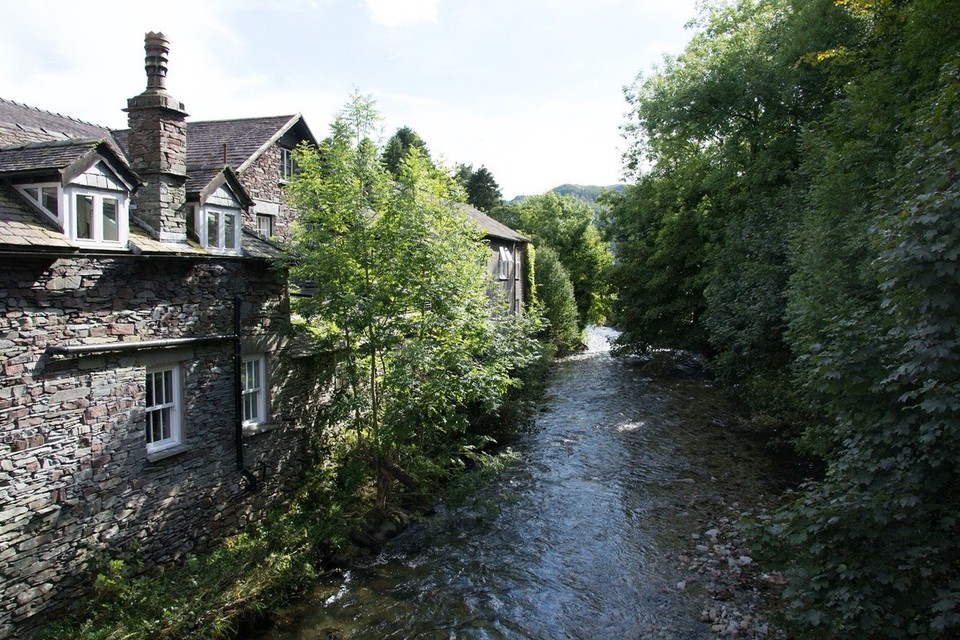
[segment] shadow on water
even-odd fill
[[[267,640],[338,638],[392,638],[601,639],[660,638],[695,639],[713,637],[694,617],[697,612],[686,594],[669,588],[678,578],[669,559],[718,505],[762,502],[783,488],[782,470],[765,454],[760,443],[735,436],[726,425],[730,409],[719,390],[701,375],[651,376],[635,360],[611,357],[607,340],[615,335],[610,329],[591,328],[588,351],[558,361],[548,389],[548,397],[534,427],[517,443],[524,460],[483,487],[469,504],[414,526],[387,545],[377,557],[317,586],[305,599],[278,614],[276,628],[258,637]]]

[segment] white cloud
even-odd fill
[[[370,12],[372,21],[383,26],[392,27],[421,23],[425,22],[434,23],[438,22],[438,0],[367,0],[367,7]]]

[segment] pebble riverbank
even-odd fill
[[[742,527],[738,523],[749,517],[762,522],[768,518],[765,514],[756,515],[739,509],[739,505],[735,503],[727,509],[727,514],[710,523],[701,531],[690,533],[684,550],[672,557],[682,578],[673,588],[690,594],[700,607],[699,620],[717,638],[755,638],[775,640],[785,640],[787,636],[769,621],[765,612],[775,605],[786,583],[782,575],[776,572],[765,572],[753,558]]]

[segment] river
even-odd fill
[[[437,516],[415,525],[390,542],[375,556],[337,577],[326,579],[296,604],[277,613],[274,628],[256,636],[260,640],[393,638],[586,639],[673,638],[679,640],[715,637],[697,618],[702,604],[690,591],[675,587],[682,576],[675,558],[689,546],[690,537],[741,501],[752,504],[778,492],[784,481],[782,470],[753,440],[731,431],[727,423],[730,410],[721,392],[700,374],[673,369],[653,376],[634,359],[611,357],[607,340],[615,335],[610,329],[590,328],[588,351],[557,361],[544,405],[532,428],[514,444],[523,459],[479,490],[466,506],[439,510]]]

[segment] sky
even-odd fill
[[[384,141],[401,126],[409,126],[424,139],[433,158],[452,168],[457,163],[488,167],[506,198],[542,193],[563,183],[607,185],[622,181],[621,154],[625,144],[619,133],[628,109],[622,92],[640,73],[649,74],[665,55],[679,55],[693,33],[684,26],[697,15],[693,0],[0,0],[0,97],[112,128],[126,128],[125,100],[144,90],[143,37],[147,31],[162,31],[171,42],[167,87],[195,121],[301,113],[317,139],[327,136],[333,117],[355,91],[373,98],[382,117],[381,134]]]

